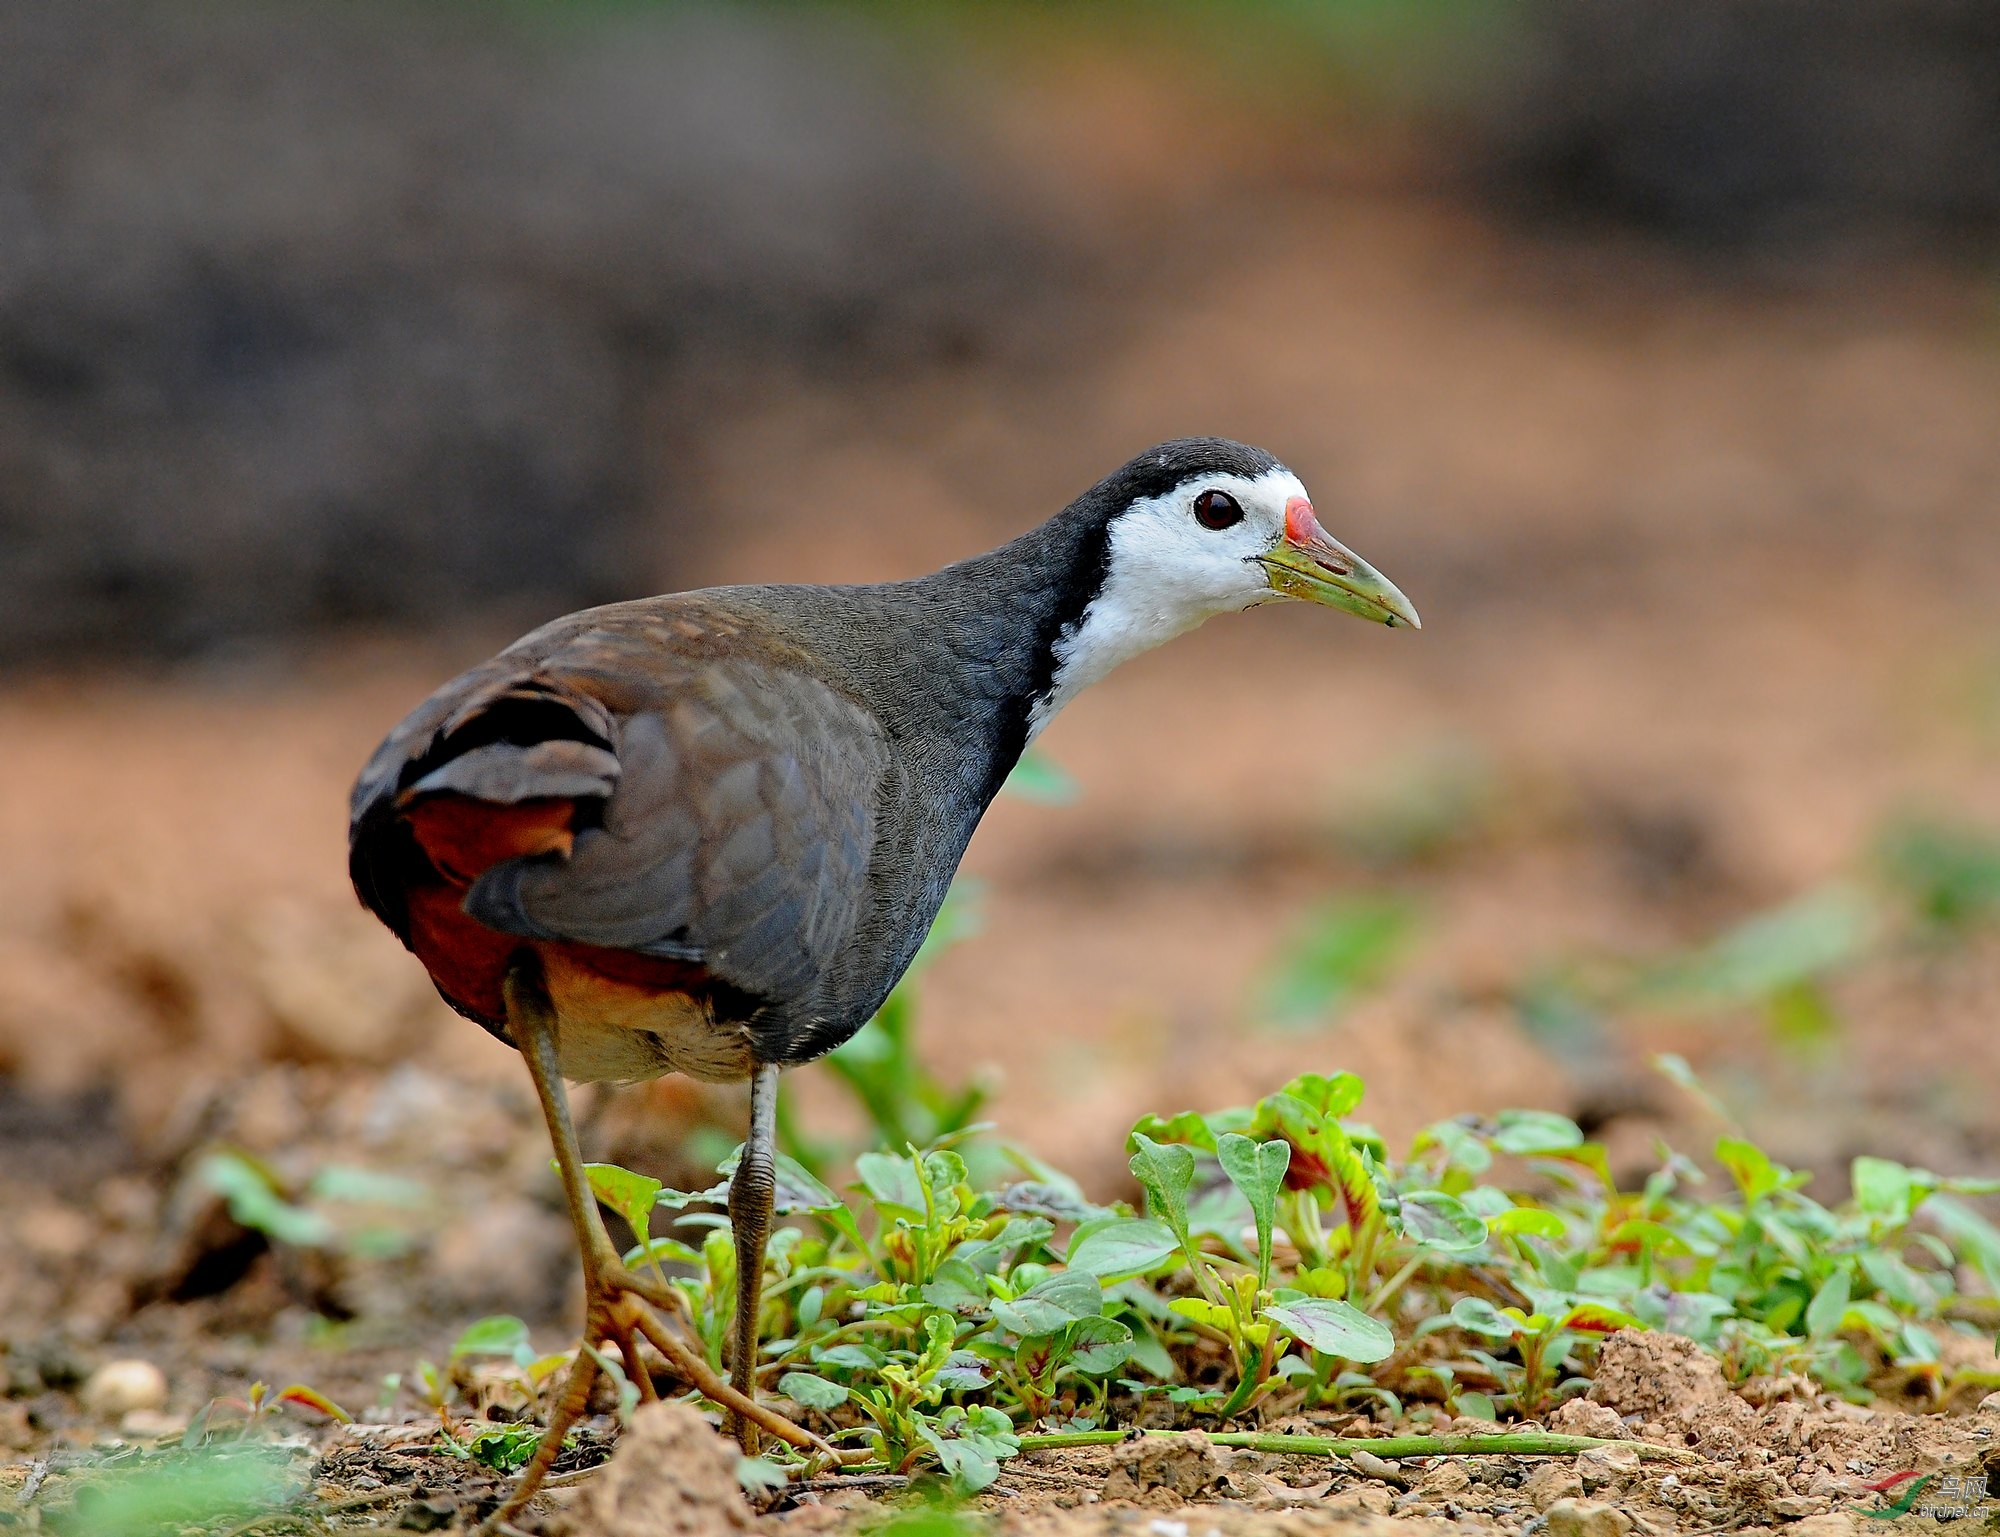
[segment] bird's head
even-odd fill
[[[1182,629],[1207,617],[1281,599],[1297,599],[1339,609],[1376,623],[1420,629],[1418,613],[1394,584],[1324,529],[1299,478],[1267,452],[1225,439],[1188,439],[1158,446],[1132,461],[1100,485],[1107,511],[1104,586],[1096,599],[1151,612],[1155,622]]]
[[[1298,477],[1265,451],[1224,439],[1184,439],[1151,448],[1098,484],[1056,521],[1077,520],[1093,551],[1049,651],[1049,683],[1030,712],[1031,735],[1080,688],[1102,677],[1119,663],[1216,615],[1283,599],[1297,599],[1338,609],[1387,626],[1421,627],[1416,610],[1394,584],[1326,531]]]

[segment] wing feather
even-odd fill
[[[468,896],[467,910],[484,922],[517,932],[701,961],[723,981],[777,1005],[802,998],[851,936],[867,895],[868,857],[890,754],[885,735],[875,719],[816,677],[753,655],[690,658],[655,658],[645,699],[618,720],[619,775],[598,827],[582,831],[568,860],[525,860],[487,874]]]

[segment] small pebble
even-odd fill
[[[83,1405],[93,1413],[108,1418],[120,1418],[136,1410],[160,1410],[168,1400],[168,1382],[159,1367],[144,1359],[129,1358],[109,1362],[93,1373],[85,1383],[81,1395]]]
[[[1357,1450],[1349,1459],[1354,1468],[1370,1477],[1401,1487],[1408,1487],[1409,1481],[1396,1462],[1378,1456],[1365,1450]]]

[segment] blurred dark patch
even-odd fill
[[[0,1162],[16,1168],[33,1168],[51,1187],[66,1196],[77,1197],[89,1192],[98,1181],[133,1164],[135,1154],[121,1130],[113,1090],[101,1085],[67,1095],[39,1095],[26,1092],[9,1076],[0,1072]]]
[[[175,652],[337,620],[433,620],[502,598],[561,608],[668,584],[673,550],[692,528],[701,432],[723,407],[715,377],[733,360],[779,354],[815,369],[893,358],[961,356],[994,333],[1040,257],[863,35],[826,17],[676,8],[526,24],[495,9],[174,4],[171,0],[81,0],[0,10],[0,658],[51,658],[80,650]]]
[[[1509,68],[1477,119],[1484,169],[1496,191],[1540,212],[1607,217],[1690,243],[1734,249],[1927,234],[1990,235],[2000,217],[2000,10],[1984,0],[1540,0],[1526,15],[1519,69]]]

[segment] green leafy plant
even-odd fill
[[[446,1430],[440,1432],[439,1447],[449,1455],[469,1460],[502,1473],[517,1472],[529,1462],[541,1437],[541,1428],[530,1420],[508,1422],[477,1422],[459,1437]]]
[[[427,1187],[417,1181],[349,1165],[330,1164],[318,1170],[302,1189],[294,1189],[270,1164],[239,1148],[224,1146],[212,1149],[196,1168],[199,1182],[225,1199],[232,1219],[278,1244],[295,1248],[327,1248],[366,1257],[383,1257],[402,1253],[411,1246],[416,1225],[431,1200]]]
[[[886,1472],[935,1467],[961,1494],[985,1487],[1019,1448],[1109,1437],[1150,1399],[1191,1422],[1225,1426],[1257,1411],[1433,1403],[1459,1416],[1499,1420],[1539,1415],[1588,1384],[1602,1339],[1618,1329],[1668,1328],[1703,1342],[1735,1377],[1796,1370],[1855,1396],[1884,1375],[1941,1395],[1961,1385],[1941,1364],[1940,1331],[1955,1328],[1959,1267],[2000,1274],[2000,1234],[1960,1200],[2000,1185],[1944,1178],[1877,1158],[1855,1161],[1852,1197],[1830,1208],[1805,1195],[1806,1180],[1739,1136],[1722,1136],[1710,1151],[1722,1181],[1674,1153],[1637,1189],[1619,1188],[1602,1149],[1563,1116],[1532,1109],[1431,1125],[1399,1160],[1357,1115],[1365,1087],[1353,1073],[1304,1074],[1250,1106],[1142,1120],[1127,1144],[1144,1209],[1092,1202],[1073,1181],[1021,1154],[1011,1181],[979,1182],[949,1145],[862,1153],[845,1196],[791,1158],[780,1158],[778,1208],[790,1221],[770,1244],[760,1377],[806,1419]],[[723,1184],[679,1193],[601,1166],[591,1172],[601,1196],[627,1215],[640,1239],[627,1262],[660,1264],[718,1365],[735,1282]],[[527,1353],[509,1320],[474,1326],[494,1355]]]

